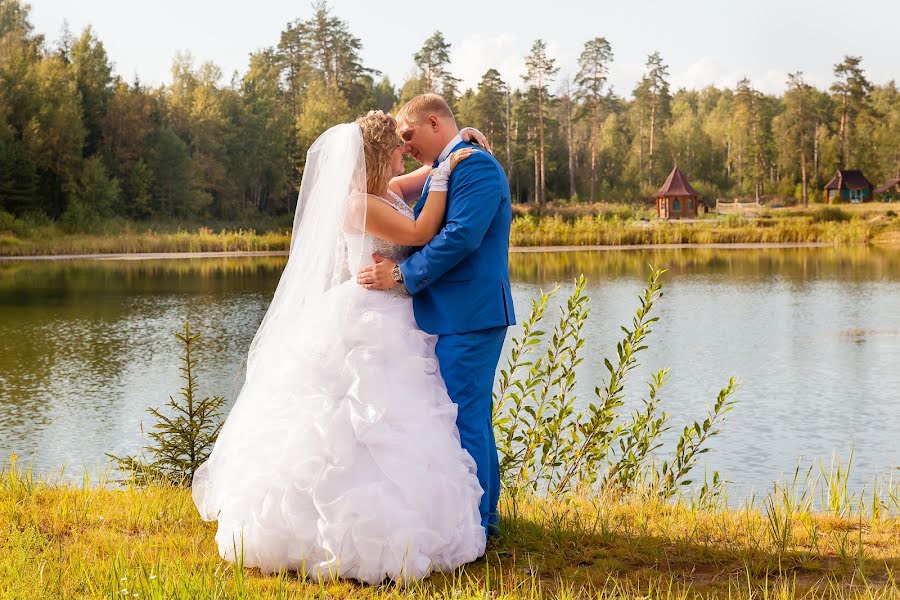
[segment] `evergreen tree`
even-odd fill
[[[801,199],[806,206],[809,201],[809,172],[808,165],[815,136],[815,127],[816,121],[810,86],[804,81],[802,71],[788,74],[787,89],[783,97],[784,113],[780,115],[777,129],[780,133],[781,145],[779,151],[782,166],[788,169],[798,164],[801,187]]]
[[[118,180],[110,176],[102,160],[95,156],[85,160],[83,171],[80,178],[75,198],[100,218],[108,218],[122,212],[120,201],[121,189]]]
[[[33,31],[33,27],[28,19],[31,9],[30,5],[23,3],[18,0],[3,0],[0,4],[0,36],[4,36],[10,33],[16,33],[20,36],[25,37],[29,37]]]
[[[900,178],[900,91],[893,80],[884,85],[874,87],[872,94],[872,104],[873,110],[879,117],[877,125],[871,135],[876,151],[874,156],[877,167],[873,173],[880,181],[890,178]]]
[[[154,183],[152,171],[144,159],[139,159],[128,172],[122,187],[122,199],[123,211],[125,215],[132,218],[141,219],[148,217],[153,214],[153,195]]]
[[[530,53],[526,58],[525,63],[527,72],[523,79],[530,86],[537,116],[537,140],[538,144],[535,149],[536,197],[538,204],[544,204],[546,200],[546,177],[545,118],[545,112],[551,98],[548,87],[559,70],[555,63],[555,59],[548,56],[545,42],[539,39],[534,42]]]
[[[16,140],[6,128],[0,125],[0,210],[19,216],[38,210],[37,185],[37,176],[34,167],[21,143]]]
[[[861,67],[861,57],[855,56],[845,56],[842,62],[834,66],[834,74],[837,80],[831,85],[831,90],[838,99],[839,123],[839,168],[846,168],[849,156],[848,147],[852,148],[853,137],[852,132],[857,116],[867,108],[869,94],[872,88]]]
[[[668,72],[668,66],[664,64],[659,52],[654,52],[648,58],[646,64],[646,70],[640,85],[641,94],[639,100],[645,104],[642,114],[646,114],[648,119],[648,144],[647,167],[648,183],[652,185],[657,174],[654,163],[655,151],[660,144],[660,132],[663,131],[670,117],[670,106],[671,98],[669,93]]]
[[[504,164],[508,176],[511,167],[512,155],[511,138],[509,128],[509,122],[511,106],[508,87],[496,69],[490,69],[484,73],[479,83],[475,96],[471,123],[464,122],[465,126],[471,124],[479,129],[487,136],[494,148],[494,154]]]
[[[626,157],[622,151],[627,145],[627,132],[622,118],[616,112],[611,111],[598,129],[597,154],[595,166],[602,179],[599,189],[608,193],[622,194],[624,182],[622,178],[626,168]],[[592,197],[590,201],[596,201],[597,197]]]
[[[366,99],[362,108],[356,111],[362,115],[364,111],[371,110],[381,110],[385,112],[390,112],[398,100],[397,92],[387,76],[381,78],[378,82],[373,84]]]
[[[118,180],[110,178],[102,161],[98,156],[88,158],[84,162],[84,167],[76,188],[70,196],[66,209],[62,216],[61,220],[65,228],[69,231],[89,232],[97,227],[99,223],[121,212],[120,199],[120,188]]]
[[[360,79],[367,75],[377,75],[378,71],[363,66],[360,54],[362,47],[361,40],[352,34],[347,23],[331,13],[328,3],[323,0],[317,0],[313,5],[313,14],[310,19],[293,21],[282,34],[279,48],[288,79],[291,101],[295,101],[303,94],[313,77],[319,78],[328,86],[338,88],[351,106],[356,106],[365,95],[365,89],[360,84]]]
[[[164,409],[152,408],[148,410],[155,422],[149,434],[152,442],[143,448],[150,456],[149,461],[144,455],[119,457],[111,454],[106,454],[116,462],[119,469],[138,485],[162,482],[187,487],[191,486],[194,475],[202,464],[208,460],[223,425],[222,415],[226,402],[222,396],[200,398],[196,374],[197,361],[196,354],[200,345],[200,336],[190,330],[189,323],[185,322],[184,331],[175,334],[182,346],[182,358],[181,377],[184,381],[179,400],[171,396]]]
[[[153,117],[153,98],[137,83],[132,86],[119,81],[113,92],[101,121],[103,148],[113,158],[114,172],[124,177],[146,153],[147,140],[157,126]]]
[[[225,107],[229,99],[234,99],[234,91],[220,86],[222,75],[221,69],[209,61],[195,68],[190,53],[178,53],[173,65],[173,78],[165,105],[168,112],[168,123],[187,146],[191,162],[191,189],[196,201],[191,205],[208,207],[211,213],[220,218],[232,218],[235,214],[235,207],[239,202],[239,191],[228,171],[229,161],[227,145],[223,143],[228,136],[228,122],[225,116]]]
[[[72,45],[70,53],[72,67],[81,98],[85,129],[85,155],[90,156],[99,151],[102,141],[102,122],[110,101],[115,91],[112,67],[102,42],[95,37],[91,28],[87,27],[82,34]]]
[[[766,106],[763,95],[753,87],[749,79],[745,77],[738,82],[735,97],[734,116],[737,147],[738,175],[743,191],[751,191],[758,201],[764,191],[764,182],[767,163],[770,128],[768,124]]]
[[[605,89],[609,71],[609,66],[613,59],[613,54],[610,43],[603,37],[598,37],[586,42],[578,61],[579,70],[576,76],[577,98],[580,102],[589,119],[590,178],[589,197],[591,201],[596,200],[595,189],[597,170],[597,158],[599,135],[599,128],[601,123]]]
[[[153,180],[153,213],[162,216],[195,216],[212,201],[210,197],[197,188],[194,176],[194,167],[187,144],[169,127],[163,127],[155,133],[147,161]]]
[[[82,168],[82,151],[84,146],[85,132],[83,124],[80,97],[76,82],[67,64],[58,55],[50,55],[35,63],[30,71],[34,87],[36,110],[28,121],[22,134],[22,140],[30,158],[37,170],[39,181],[39,194],[44,212],[52,217],[58,217],[65,211],[68,195],[75,191]]]
[[[241,83],[239,99],[231,103],[229,133],[226,143],[229,163],[229,172],[238,175],[237,182],[241,191],[241,211],[255,210],[264,212],[285,211],[289,209],[289,198],[295,197],[291,176],[290,149],[295,146],[291,113],[283,104],[283,93],[280,86],[280,67],[276,53],[270,49],[251,55],[250,66]]]
[[[701,126],[701,120],[698,111],[696,93],[682,91],[674,96],[672,102],[672,118],[670,126],[666,129],[666,135],[674,162],[691,173],[700,172],[700,151],[710,142]]]
[[[565,149],[567,162],[568,182],[568,196],[570,200],[577,199],[576,176],[575,163],[576,159],[575,136],[575,101],[570,80],[567,78],[563,83],[560,92],[558,105],[559,109],[561,127],[565,141]]]
[[[442,95],[453,109],[458,95],[458,85],[460,80],[452,75],[449,70],[450,61],[449,52],[451,46],[444,38],[440,31],[436,31],[424,43],[422,47],[413,57],[420,74],[425,93],[436,93]]]

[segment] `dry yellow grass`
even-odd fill
[[[799,243],[860,244],[893,240],[900,231],[900,220],[893,211],[900,206],[890,204],[825,207],[819,205],[810,209],[796,208],[767,210],[763,218],[746,219],[733,216],[717,218],[712,217],[693,222],[646,220],[648,212],[623,205],[564,206],[539,216],[517,208],[511,231],[511,245],[516,246],[654,245],[662,244],[761,243]],[[29,229],[23,226],[19,232],[0,230],[0,256],[16,256],[135,253],[285,251],[290,247],[290,231],[214,230],[205,227],[169,232],[152,230],[138,231],[126,223],[121,231],[93,234],[65,234],[53,225]],[[844,221],[816,218],[822,210],[833,210],[846,217]]]
[[[193,231],[159,232],[151,230],[136,232],[128,230],[114,234],[69,234],[53,233],[47,236],[39,232],[25,237],[18,237],[0,232],[0,255],[12,256],[59,255],[84,254],[124,253],[212,252],[280,251],[287,250],[290,244],[290,231],[280,231],[258,233],[254,230],[213,230],[201,227]]]
[[[0,472],[0,597],[5,598],[415,598],[900,598],[895,572],[900,565],[900,521],[895,517],[847,508],[840,516],[811,513],[789,502],[737,509],[691,506],[690,502],[664,503],[651,498],[592,497],[554,501],[532,498],[502,501],[502,538],[489,546],[486,557],[449,574],[438,574],[405,588],[389,584],[370,588],[345,581],[310,582],[289,573],[265,576],[254,569],[239,569],[219,559],[213,539],[216,524],[200,521],[187,490],[160,485],[144,489],[49,483],[38,480],[14,467]],[[780,512],[787,527],[773,529],[773,514]]]

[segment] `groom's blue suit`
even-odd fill
[[[511,216],[511,199],[505,173],[493,156],[481,149],[456,165],[450,178],[444,227],[431,241],[399,265],[405,284],[412,295],[416,322],[426,332],[439,335],[436,352],[450,398],[458,405],[457,423],[462,445],[476,461],[479,481],[484,491],[480,507],[482,524],[490,534],[497,531],[497,506],[500,489],[499,466],[492,424],[492,393],[494,377],[508,326],[515,324],[508,270],[508,252]],[[430,179],[414,211],[417,218],[428,194]],[[452,150],[478,146],[460,142]]]

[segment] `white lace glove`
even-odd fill
[[[429,190],[434,191],[446,192],[448,189],[448,185],[451,168],[451,161],[449,157],[431,171],[431,181]]]

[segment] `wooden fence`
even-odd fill
[[[763,207],[758,200],[750,202],[741,202],[737,199],[730,201],[723,201],[716,198],[715,213],[726,215],[731,214],[743,216],[760,216],[763,211]]]

